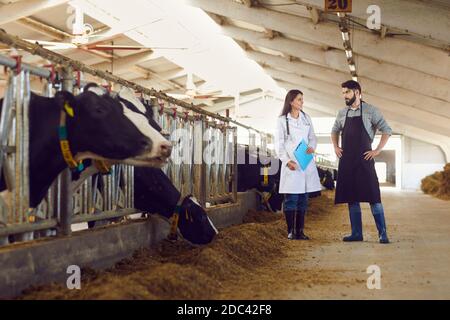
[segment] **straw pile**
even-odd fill
[[[112,268],[100,271],[89,269],[82,270],[82,290],[68,290],[63,283],[55,283],[28,288],[18,299],[183,299],[209,299],[218,295],[230,285],[230,281],[238,282],[249,278],[257,268],[272,265],[287,256],[288,249],[295,244],[286,239],[286,228],[283,216],[278,213],[249,211],[244,224],[233,226],[223,229],[212,243],[206,246],[194,247],[183,241],[172,243],[164,241],[154,248],[144,248],[135,252],[132,257],[119,262]],[[332,193],[311,200],[308,215],[308,222],[311,229],[324,218],[329,220],[330,214],[338,211],[334,206]],[[274,282],[279,278],[273,274]],[[322,233],[330,233],[323,229]],[[233,297],[232,292],[229,298]]]
[[[447,163],[444,167],[444,171],[439,171],[422,179],[421,184],[421,188],[423,192],[444,200],[450,200],[450,163]]]

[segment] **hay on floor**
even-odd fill
[[[421,184],[421,188],[423,192],[444,200],[450,200],[450,163],[448,163],[444,166],[443,171],[439,171],[422,179]]]

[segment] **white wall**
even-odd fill
[[[421,180],[428,175],[432,174],[436,171],[442,171],[445,164],[445,157],[443,151],[439,146],[430,144],[407,137],[403,137],[403,161],[402,188],[407,189],[420,190]]]

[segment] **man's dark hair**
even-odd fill
[[[347,88],[353,90],[359,90],[360,93],[362,93],[360,84],[356,81],[352,80],[350,80],[343,82],[341,85],[342,88]]]

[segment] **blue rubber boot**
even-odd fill
[[[363,241],[362,224],[362,217],[361,210],[359,206],[353,206],[349,205],[349,213],[352,231],[350,235],[343,238],[343,241],[347,242],[358,241]]]
[[[384,215],[384,211],[382,206],[381,203],[377,204],[371,205],[372,212],[376,225],[378,232],[379,238],[379,242],[383,244],[385,244],[389,243],[389,240],[387,236],[386,224]]]

